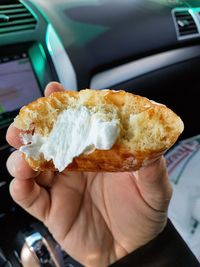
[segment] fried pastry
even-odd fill
[[[176,142],[184,127],[182,120],[171,110],[164,105],[157,103],[146,98],[123,91],[85,89],[78,92],[70,91],[52,93],[49,97],[42,97],[22,108],[14,121],[15,127],[21,130],[21,136],[24,145],[20,149],[24,154],[25,158],[31,167],[35,170],[82,171],[96,172],[103,171],[113,172],[134,171],[138,169],[159,157]]]

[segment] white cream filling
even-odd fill
[[[106,150],[110,149],[115,143],[119,134],[119,119],[114,119],[110,121],[106,121],[100,118],[98,114],[91,113],[86,107],[81,106],[75,109],[68,109],[62,112],[55,123],[53,128],[48,137],[43,137],[37,134],[32,136],[28,135],[23,136],[24,144],[26,144],[19,149],[25,154],[27,158],[39,159],[42,152],[46,161],[52,160],[56,168],[61,172],[73,161],[74,157],[78,156],[84,153],[92,153],[95,149]]]

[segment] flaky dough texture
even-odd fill
[[[130,171],[134,171],[147,164],[161,155],[174,144],[184,128],[182,120],[171,110],[165,106],[149,100],[147,98],[121,91],[84,89],[78,92],[70,91],[60,92],[56,92],[47,97],[42,97],[22,108],[19,113],[14,122],[15,126],[23,132],[28,132],[40,134],[42,136],[48,136],[51,131],[58,116],[61,112],[68,108],[75,108],[78,106],[83,105],[93,112],[102,112],[102,117],[107,120],[112,120],[112,114],[117,114],[120,122],[120,133],[116,142],[112,148],[108,150],[96,150],[89,154],[83,154],[75,158],[72,163],[68,165],[67,170],[74,171],[107,171],[111,172]],[[26,159],[31,167],[35,170],[56,170],[52,161],[46,161],[42,154],[38,160],[31,158]]]

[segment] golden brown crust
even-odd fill
[[[97,150],[92,153],[88,155],[82,155],[78,157],[74,158],[73,163],[69,164],[66,170],[71,171],[77,171],[98,172],[102,171],[105,172],[115,172],[132,171],[136,171],[149,162],[154,160],[161,156],[164,151],[158,152],[151,152],[153,151],[145,152],[133,152],[123,151],[115,146],[111,149],[106,151],[104,150]],[[35,170],[39,170],[44,171],[48,170],[57,171],[52,161],[46,161],[41,159],[40,161],[29,158],[27,160],[30,166]]]
[[[92,90],[87,89],[79,92],[74,92],[70,91],[53,93],[50,97],[44,97],[37,100],[22,108],[18,116],[15,120],[15,126],[24,131],[33,131],[44,136],[48,135],[52,128],[59,114],[67,108],[72,106],[79,101],[79,105],[83,105],[89,108],[102,105],[109,109],[114,108],[117,110],[120,119],[123,123],[120,135],[115,145],[109,150],[96,150],[92,153],[87,155],[83,154],[75,158],[71,164],[67,168],[67,170],[74,171],[131,171],[136,170],[151,160],[161,155],[175,143],[178,137],[183,130],[183,124],[180,118],[172,111],[165,106],[152,102],[146,98],[122,91],[102,90]],[[56,170],[52,161],[46,162],[41,154],[40,160],[35,160],[32,158],[26,159],[31,167],[36,170]],[[133,130],[128,123],[130,118],[130,114],[136,115],[137,120],[133,124]],[[133,137],[129,138],[129,131],[134,131]],[[139,133],[135,130],[139,129]]]

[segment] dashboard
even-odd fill
[[[0,160],[1,164],[0,173],[0,234],[0,259],[2,249],[2,255],[9,260],[3,262],[2,266],[21,266],[18,250],[23,245],[19,245],[19,235],[28,231],[30,236],[35,228],[41,232],[53,242],[47,230],[38,222],[15,205],[9,196],[8,189],[11,178],[6,169],[6,160],[13,149],[6,143],[5,136],[8,125],[12,122],[20,107],[43,95],[44,87],[51,81],[60,81],[68,90],[79,90],[83,88],[94,88],[100,90],[104,88],[121,89],[145,96],[156,101],[164,103],[173,109],[182,117],[185,124],[185,130],[181,138],[189,137],[200,133],[200,127],[198,123],[200,56],[200,1],[156,0],[48,0],[48,5],[45,0],[0,0]],[[60,266],[81,266],[66,255],[62,254],[65,260]]]

